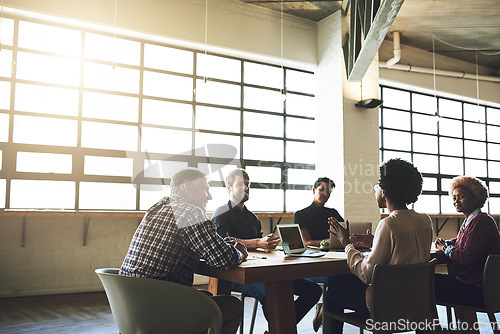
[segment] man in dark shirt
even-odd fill
[[[315,181],[313,188],[313,203],[309,206],[296,212],[294,216],[294,223],[299,224],[304,241],[306,245],[315,246],[319,247],[322,240],[330,240],[328,218],[333,217],[340,222],[344,221],[336,209],[324,207],[330,196],[331,192],[335,186],[334,182],[330,179],[326,177],[320,177]],[[316,315],[313,321],[313,330],[318,331],[322,318],[322,303],[318,304]],[[320,277],[309,278],[309,280],[326,285],[328,284],[328,276]]]
[[[139,225],[133,237],[127,254],[120,269],[120,275],[152,278],[192,286],[194,274],[201,257],[209,265],[225,270],[244,261],[247,255],[246,247],[240,243],[228,244],[221,237],[217,235],[215,226],[208,218],[205,211],[206,203],[212,198],[209,191],[209,186],[205,176],[202,172],[193,168],[180,171],[173,176],[170,183],[172,195],[164,198],[150,208]],[[242,309],[241,303],[237,298],[229,296],[214,296],[213,299],[220,308],[222,315],[224,333],[235,333],[240,322]]]
[[[249,188],[250,186],[249,177],[245,170],[241,169],[236,169],[230,173],[226,178],[226,185],[230,199],[227,204],[216,209],[212,217],[212,221],[217,225],[217,232],[224,237],[228,236],[236,238],[236,240],[242,243],[249,249],[261,248],[266,249],[275,249],[279,242],[279,238],[271,234],[263,238],[261,227],[261,223],[255,214],[248,210],[244,204],[249,198]],[[321,289],[316,283],[303,279],[293,281],[294,294],[299,297],[295,300],[296,323],[298,323],[317,302],[321,295]],[[265,283],[241,284],[233,283],[232,290],[244,293],[259,300],[262,306],[264,314],[267,320],[267,308],[265,294]]]

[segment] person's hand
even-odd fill
[[[236,244],[237,240],[233,237],[230,237],[228,236],[223,239],[227,244],[234,246]]]
[[[347,246],[348,243],[349,245],[349,239],[350,233],[349,222],[350,221],[346,220],[346,228],[345,228],[333,217],[329,217],[328,219],[328,223],[332,228],[331,234],[332,232],[339,240],[339,241],[343,247]]]
[[[372,248],[374,236],[372,234],[370,230],[367,230],[366,234],[354,234],[349,237],[350,241],[356,245],[365,247],[370,248]]]
[[[242,255],[242,261],[244,261],[248,256],[248,252],[246,247],[243,243],[239,242],[236,242],[234,245],[234,246]]]
[[[437,238],[434,243],[435,246],[438,251],[444,251],[444,250],[446,247],[447,246],[445,240],[441,238]]]
[[[260,239],[259,242],[259,247],[265,249],[275,249],[278,245],[280,241],[280,238],[271,233],[271,234],[267,236]]]

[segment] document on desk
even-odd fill
[[[329,252],[325,252],[325,258],[342,259],[346,259],[347,257],[347,256],[345,252],[335,252],[331,251]]]

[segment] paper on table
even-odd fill
[[[326,258],[346,259],[347,257],[345,252],[335,252],[329,251],[331,252],[326,252],[324,253]]]

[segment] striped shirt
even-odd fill
[[[200,259],[204,259],[206,264],[225,270],[241,262],[240,253],[232,246],[224,242],[222,238],[216,233],[216,227],[208,218],[204,210],[187,202],[177,194],[170,197],[165,197],[149,209],[136,231],[133,237],[127,254],[120,269],[120,275],[145,277],[169,281],[191,286],[193,282],[194,274]]]

